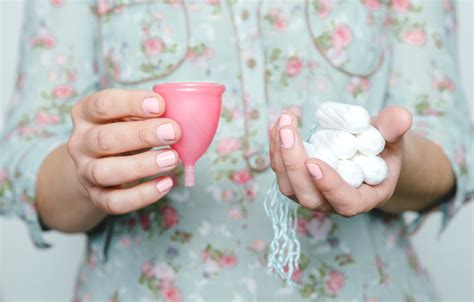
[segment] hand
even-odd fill
[[[335,213],[345,217],[351,217],[371,210],[378,207],[382,207],[393,195],[397,185],[402,165],[404,153],[404,136],[411,126],[412,116],[408,111],[400,107],[390,107],[383,110],[377,117],[373,118],[373,125],[380,131],[387,143],[384,150],[380,155],[386,162],[388,166],[388,178],[380,184],[375,186],[364,184],[358,188],[354,188],[345,182],[334,169],[323,161],[314,158],[308,159],[303,146],[302,141],[297,132],[297,118],[289,112],[283,113],[276,125],[272,128],[270,149],[272,169],[275,171],[280,191],[285,195],[300,203],[303,207],[326,213]]]
[[[152,92],[111,89],[101,91],[84,98],[74,106],[71,113],[74,126],[73,132],[67,144],[67,150],[74,162],[77,176],[89,200],[98,208],[108,214],[121,214],[133,211],[147,206],[163,197],[172,188],[173,182],[171,177],[164,176],[153,179],[134,186],[129,184],[138,180],[173,170],[177,165],[179,160],[176,152],[169,148],[158,150],[149,150],[153,147],[167,146],[176,142],[181,137],[181,130],[177,123],[171,119],[159,118],[165,110],[165,103],[159,95]]]

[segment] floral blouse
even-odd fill
[[[71,132],[70,108],[82,97],[104,88],[147,89],[160,82],[189,81],[219,82],[226,85],[220,125],[212,145],[197,165],[197,187],[189,188],[180,185],[156,204],[130,214],[110,217],[88,234],[87,254],[77,279],[75,301],[323,301],[332,300],[381,301],[432,301],[437,299],[426,272],[418,261],[407,234],[419,226],[428,210],[407,226],[402,218],[375,211],[348,219],[299,208],[297,229],[302,251],[299,269],[292,276],[298,287],[290,287],[266,269],[266,258],[273,231],[263,208],[263,199],[275,176],[269,167],[268,130],[283,109],[299,115],[301,132],[306,136],[314,122],[314,112],[320,102],[330,100],[364,105],[374,115],[385,106],[396,104],[408,108],[414,115],[413,129],[435,141],[451,160],[457,181],[456,193],[429,211],[440,210],[444,216],[443,226],[472,195],[472,180],[468,163],[470,132],[467,105],[460,84],[456,59],[456,21],[451,1],[378,0],[295,0],[291,1],[211,0],[204,1],[102,0],[38,0],[27,2],[18,80],[1,143],[0,174],[0,213],[20,217],[28,226],[37,247],[47,247],[39,218],[35,210],[35,178],[42,161],[54,148],[66,142]],[[180,184],[182,171],[175,177]]]

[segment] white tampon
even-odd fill
[[[361,168],[351,160],[339,160],[337,165],[336,170],[343,179],[345,181],[350,185],[355,188],[359,187],[362,183],[364,180],[364,174]]]
[[[316,149],[323,147],[328,148],[340,159],[350,159],[357,151],[357,147],[356,140],[355,136],[349,133],[342,131],[338,130],[324,129],[319,129],[311,136],[310,142],[315,145]]]
[[[358,147],[358,151],[363,154],[369,156],[374,156],[380,154],[383,150],[385,145],[385,141],[381,133],[374,127],[370,126],[367,130],[356,136],[356,142]]]
[[[321,160],[325,162],[332,167],[335,168],[338,161],[336,155],[331,152],[328,148],[318,147],[310,143],[304,142],[303,143],[307,156],[310,158],[316,158]]]
[[[378,185],[386,179],[388,175],[388,168],[386,163],[381,157],[377,156],[367,156],[357,153],[351,160],[358,165],[362,169],[364,176],[364,182],[370,185]]]
[[[369,128],[370,124],[370,117],[368,111],[360,105],[351,105],[342,103],[330,102],[325,102],[321,104],[316,113],[316,119],[320,126],[324,128],[346,131],[355,134],[361,133]]]

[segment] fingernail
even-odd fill
[[[290,116],[286,114],[282,114],[279,119],[279,127],[288,126],[290,126],[292,122],[292,120]]]
[[[142,106],[144,111],[149,114],[158,114],[160,111],[159,101],[155,98],[147,98],[143,101]]]
[[[170,190],[173,185],[173,180],[172,182],[171,178],[166,178],[161,180],[156,184],[156,186],[158,191],[162,193],[164,193]]]
[[[176,164],[176,157],[173,151],[167,151],[157,155],[156,160],[157,164],[161,167],[163,168],[172,166]]]
[[[283,148],[289,148],[293,146],[294,142],[294,137],[293,132],[289,129],[281,129],[280,132],[280,136],[281,144]]]
[[[315,164],[309,163],[307,163],[306,166],[308,170],[312,177],[318,180],[322,179],[323,175],[322,176],[322,172],[319,166]]]
[[[160,125],[157,129],[157,134],[160,139],[164,141],[171,141],[175,140],[175,134],[174,129],[172,125],[168,123]]]

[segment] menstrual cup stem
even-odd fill
[[[186,165],[185,168],[185,186],[187,187],[191,187],[195,185],[195,178],[194,169],[194,165]]]

